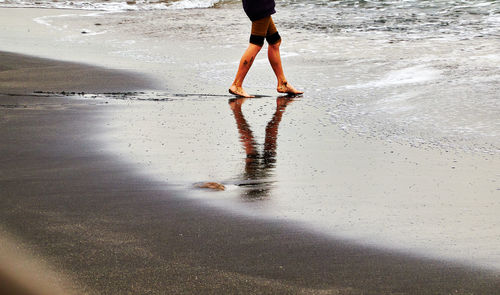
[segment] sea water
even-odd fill
[[[294,140],[295,145],[285,144],[278,151],[278,166],[271,169],[270,186],[263,181],[255,189],[241,188],[241,155],[229,149],[239,137],[229,108],[217,121],[204,121],[203,112],[220,112],[219,102],[212,95],[219,95],[231,83],[241,55],[248,41],[250,24],[243,12],[239,1],[187,0],[173,1],[24,1],[0,0],[0,6],[64,8],[91,10],[88,14],[40,17],[33,20],[41,25],[66,32],[57,42],[79,44],[100,43],[106,56],[130,59],[166,83],[164,92],[152,96],[165,102],[141,105],[150,111],[146,119],[132,110],[117,115],[131,119],[131,128],[119,131],[114,141],[125,146],[120,151],[127,157],[148,167],[156,177],[187,187],[196,181],[221,180],[227,184],[228,190],[218,195],[202,196],[209,203],[252,216],[297,222],[340,238],[348,238],[361,243],[426,256],[462,261],[500,270],[500,233],[498,172],[491,173],[490,160],[479,160],[460,172],[461,155],[451,161],[435,159],[444,167],[414,168],[430,160],[417,161],[406,154],[397,155],[404,164],[397,167],[377,158],[378,154],[392,152],[379,150],[381,145],[366,144],[365,152],[354,156],[365,164],[347,158],[330,163],[331,151],[322,151],[323,141],[341,151],[350,147],[338,146],[328,140],[340,132],[358,139],[399,145],[405,148],[431,151],[428,156],[443,153],[469,154],[480,159],[487,157],[497,164],[500,150],[500,1],[312,1],[277,1],[277,12],[273,17],[283,39],[281,54],[288,79],[297,87],[306,91],[304,99],[286,110],[280,131],[280,137]],[[261,52],[244,83],[250,93],[274,95],[276,84],[265,55]],[[257,100],[246,108],[251,117],[263,117],[263,128],[274,111],[275,98],[268,100]],[[299,122],[286,120],[287,113],[296,112],[289,117],[296,118],[313,110],[328,113],[317,125],[304,126]],[[208,152],[197,149],[197,141],[205,141],[202,148],[214,140],[207,128],[219,132],[217,145]],[[170,136],[184,139],[183,145],[168,142]],[[178,126],[181,121],[185,128],[165,131],[165,126]],[[188,99],[196,103],[189,107],[177,101]],[[263,140],[264,136],[256,131],[259,125],[254,123],[257,139]],[[131,147],[126,138],[139,138]],[[221,161],[238,165],[220,165],[225,171],[216,164]],[[408,189],[402,190],[393,181],[398,181]],[[307,154],[311,149],[319,153],[313,156]],[[464,182],[454,188],[456,179]],[[148,93],[138,98],[148,100]]]
[[[500,1],[410,1],[339,1],[287,0],[277,2],[277,13],[274,18],[283,37],[282,58],[291,60],[290,79],[315,97],[315,102],[328,109],[331,121],[341,128],[364,135],[368,134],[390,140],[409,142],[413,145],[425,145],[457,148],[488,153],[498,153],[500,145],[500,101],[499,97],[500,61]],[[238,57],[248,38],[249,24],[238,1],[196,0],[166,1],[37,1],[0,0],[0,6],[46,7],[98,10],[105,12],[106,27],[82,28],[88,30],[86,37],[101,33],[126,32],[130,40],[114,42],[114,53],[150,63],[161,62],[174,62],[176,53],[154,50],[167,40],[190,43],[194,46],[205,46],[206,55],[189,64],[195,64],[195,74],[207,84],[225,85],[231,80]],[[274,80],[265,74],[255,78],[250,75],[246,84],[251,88],[274,88]],[[55,19],[38,19],[43,24],[58,23]],[[264,54],[257,63],[267,64]],[[177,53],[185,51],[180,44]],[[221,52],[232,59],[223,58]],[[113,43],[108,37],[104,42]],[[53,26],[62,25],[64,20]],[[177,59],[178,64],[184,61]]]

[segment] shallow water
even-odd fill
[[[75,44],[76,48],[99,45],[100,54],[109,60],[124,59],[131,68],[155,75],[165,83],[165,92],[140,94],[124,102],[130,108],[104,124],[112,126],[113,132],[103,138],[110,151],[144,168],[144,173],[182,189],[191,189],[190,194],[209,205],[252,216],[295,222],[336,237],[422,256],[443,258],[500,270],[500,258],[497,251],[500,238],[498,157],[500,153],[500,68],[499,3],[495,1],[280,1],[274,18],[283,37],[282,56],[288,79],[297,87],[306,90],[305,96],[287,106],[280,121],[275,150],[265,148],[266,130],[276,112],[275,82],[264,52],[259,55],[245,83],[248,92],[269,96],[244,103],[243,115],[253,133],[253,145],[241,141],[241,129],[226,97],[221,95],[232,80],[241,54],[248,42],[249,23],[238,2],[197,2],[182,0],[175,2],[125,4],[121,2],[74,2],[47,2],[37,5],[105,10],[81,15],[69,13],[61,17],[39,17],[34,21],[59,33],[56,44]],[[192,184],[201,181],[221,181],[228,187],[226,192],[212,194],[192,189]],[[253,146],[261,154],[249,160],[245,146]],[[20,2],[0,2],[4,5],[25,5]],[[192,5],[208,9],[180,9]],[[127,126],[112,125],[130,121]],[[188,95],[195,89],[199,95]]]
[[[244,101],[235,101],[226,97],[191,95],[183,99],[172,97],[169,101],[151,102],[133,100],[122,102],[126,106],[105,124],[114,131],[103,135],[102,141],[109,151],[136,163],[146,177],[167,181],[171,188],[190,191],[188,196],[206,205],[253,217],[287,222],[340,239],[422,257],[443,259],[496,270],[500,270],[500,257],[497,250],[500,239],[498,209],[498,158],[423,150],[339,134],[327,121],[327,116],[321,108],[310,106],[306,100],[266,97]],[[220,182],[227,187],[223,192],[198,189],[194,185],[208,181]],[[144,97],[154,97],[146,92]]]
[[[500,4],[495,1],[282,1],[277,4],[278,13],[274,17],[283,37],[282,55],[289,78],[294,84],[312,94],[316,103],[329,110],[331,122],[344,130],[366,136],[407,143],[411,145],[496,153],[500,151],[500,82]],[[239,56],[247,43],[249,24],[238,2],[221,2],[214,6],[213,1],[197,2],[183,0],[174,2],[143,2],[127,5],[126,9],[142,9],[134,12],[109,13],[123,8],[113,6],[115,2],[88,2],[91,8],[106,8],[97,20],[102,26],[84,26],[85,36],[68,34],[67,42],[83,42],[94,37],[109,46],[109,54],[148,63],[148,67],[158,67],[152,64],[180,65],[203,83],[225,88],[232,79]],[[252,91],[274,89],[274,79],[268,68],[265,54],[261,54],[245,83]],[[70,24],[78,27],[84,20],[67,18],[40,19],[36,21],[57,28]],[[36,5],[59,6],[68,2],[48,2]],[[199,5],[210,9],[179,9]],[[198,55],[197,50],[203,50],[203,56]],[[171,89],[180,93],[184,89]]]

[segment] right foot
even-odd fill
[[[229,93],[230,93],[237,96],[241,97],[250,98],[255,97],[253,96],[248,94],[241,86],[231,85],[231,86],[229,89]]]
[[[290,84],[288,82],[284,82],[280,85],[278,85],[277,90],[280,93],[285,93],[295,95],[299,94],[303,94],[304,92],[296,89]]]

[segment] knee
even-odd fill
[[[269,48],[270,47],[274,49],[279,49],[279,48],[281,44],[281,39],[272,44],[269,44]]]
[[[263,46],[264,48],[264,44],[260,45],[261,44],[255,44],[251,43],[249,44],[248,45],[248,49],[252,51],[255,54],[259,53],[262,48]]]
[[[278,48],[281,43],[281,38],[278,32],[276,32],[272,34],[267,36],[266,37],[267,43],[268,41],[269,46],[275,46],[273,47]]]
[[[262,47],[264,44],[265,37],[264,36],[254,35],[252,34],[250,37],[249,41],[250,45],[256,46],[262,48]]]

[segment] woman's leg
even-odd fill
[[[264,38],[269,42],[268,57],[278,81],[277,91],[281,93],[296,94],[300,94],[304,92],[299,91],[287,82],[282,69],[279,47],[281,40],[273,21],[270,16],[252,22],[252,29],[249,47],[247,48],[240,61],[239,67],[234,81],[229,89],[230,93],[238,96],[247,97],[253,97],[246,92],[242,87],[243,82],[256,56],[261,49],[264,43]]]
[[[281,38],[277,31],[273,21],[271,19],[266,38],[269,44],[268,51],[268,58],[272,68],[276,76],[277,80],[277,91],[281,93],[296,94],[302,94],[303,92],[296,89],[288,83],[283,70],[281,61],[280,52],[279,48],[281,43]]]
[[[242,85],[245,78],[256,56],[262,47],[264,43],[265,37],[268,30],[269,25],[271,21],[271,17],[266,17],[252,22],[252,26],[250,40],[249,39],[250,44],[241,58],[237,74],[233,83],[229,89],[229,92],[235,95],[245,97],[253,97],[247,93],[243,90]]]
[[[259,52],[262,47],[258,45],[250,43],[248,47],[241,58],[237,73],[234,81],[229,89],[230,93],[238,96],[247,97],[253,97],[247,93],[242,87],[243,82],[256,56]]]
[[[269,44],[268,49],[268,58],[272,68],[276,76],[278,83],[278,88],[280,87],[279,86],[286,82],[286,78],[283,70],[280,56],[280,52],[279,47],[281,43],[281,40],[278,40],[277,42],[273,44]]]

